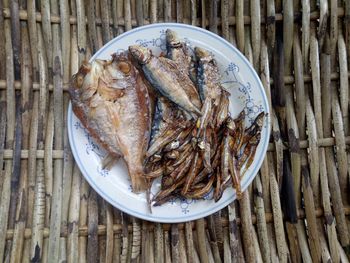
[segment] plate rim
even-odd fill
[[[112,39],[102,47],[90,58],[89,62],[94,60],[106,49],[122,38],[139,31],[149,29],[147,28],[166,27],[170,27],[185,28],[201,32],[219,40],[231,49],[232,49],[234,53],[240,57],[258,83],[258,88],[262,96],[262,100],[268,114],[266,118],[266,135],[262,149],[262,153],[254,169],[244,185],[241,188],[246,190],[255,178],[259,170],[266,155],[271,131],[271,120],[270,115],[271,115],[267,96],[263,85],[257,73],[254,68],[245,56],[235,47],[229,42],[220,36],[202,28],[186,24],[176,23],[157,23],[138,27],[124,33]],[[69,103],[67,120],[68,136],[71,150],[75,160],[82,174],[92,188],[105,200],[118,209],[130,215],[147,221],[165,223],[177,223],[190,221],[205,217],[214,213],[224,208],[236,199],[236,194],[235,192],[226,200],[212,209],[189,216],[185,215],[175,218],[175,219],[152,216],[154,214],[146,214],[131,210],[126,206],[104,193],[104,192],[89,175],[82,162],[76,149],[73,137],[72,120],[73,114],[71,100]]]

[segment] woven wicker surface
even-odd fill
[[[58,1],[40,0],[0,0],[0,98],[0,261],[9,262],[64,262],[193,262],[314,261],[348,262],[350,253],[349,134],[349,98],[350,2],[346,0],[295,1],[287,0],[246,1],[154,0],[149,1],[125,0],[62,0]],[[80,173],[70,152],[65,119],[69,100],[67,86],[71,74],[75,73],[82,60],[87,59],[105,43],[115,36],[136,26],[165,21],[187,23],[203,27],[226,38],[240,49],[252,63],[260,76],[272,105],[272,135],[269,149],[261,170],[252,185],[239,202],[235,202],[212,216],[185,224],[157,224],[139,220],[122,213],[105,202],[91,189]]]

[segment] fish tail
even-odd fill
[[[134,192],[136,193],[145,191],[147,188],[147,181],[145,177],[144,178],[144,173],[142,170],[139,170],[135,171],[130,171],[130,175],[131,179],[133,193]]]

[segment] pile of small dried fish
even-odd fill
[[[120,157],[126,161],[134,192],[149,190],[154,179],[161,177],[161,189],[150,201],[154,205],[159,205],[176,196],[198,199],[205,197],[209,192],[213,192],[213,198],[218,201],[226,188],[232,186],[240,197],[241,191],[240,182],[242,176],[252,163],[260,139],[265,113],[260,113],[250,127],[245,128],[245,110],[234,119],[229,115],[229,92],[220,85],[221,78],[217,64],[211,53],[202,48],[196,47],[192,55],[186,44],[180,41],[175,32],[168,29],[166,32],[167,56],[154,56],[149,49],[136,45],[129,47],[129,54],[125,53],[113,56],[111,61],[96,60],[91,63],[84,63],[71,81],[70,92],[74,112],[91,134],[108,152],[108,162]]]
[[[141,46],[130,46],[129,51],[138,64],[145,77],[153,88],[158,91],[155,113],[152,124],[151,139],[146,156],[145,168],[147,172],[145,176],[150,180],[161,177],[161,189],[151,200],[154,206],[160,205],[174,197],[180,196],[186,198],[200,199],[206,196],[209,192],[213,191],[213,198],[218,201],[227,187],[233,186],[239,198],[241,194],[240,180],[253,161],[256,150],[260,140],[264,117],[264,113],[260,113],[250,127],[245,128],[245,111],[242,111],[236,119],[232,119],[229,112],[229,99],[230,93],[221,86],[220,82],[221,78],[217,64],[211,53],[202,48],[196,47],[192,56],[186,45],[180,41],[175,32],[168,29],[166,33],[167,51],[166,57],[155,57],[150,50]]]

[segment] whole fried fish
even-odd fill
[[[145,153],[147,149],[150,135],[151,118],[150,107],[149,108],[150,101],[147,89],[142,78],[136,68],[130,62],[125,54],[116,55],[114,54],[111,61],[96,60],[91,63],[84,63],[73,77],[71,81],[70,92],[74,112],[91,134],[110,154],[122,156],[126,162],[131,179],[133,191],[138,192],[146,189],[147,186],[143,167]]]
[[[177,63],[169,59],[162,57],[157,57],[153,56],[151,50],[138,45],[129,46],[129,52],[137,61],[140,64],[146,78],[154,88],[155,88],[164,96],[189,113],[192,117],[201,116],[200,107],[200,101],[185,91],[190,90],[196,93],[196,89],[189,76],[179,69]]]

